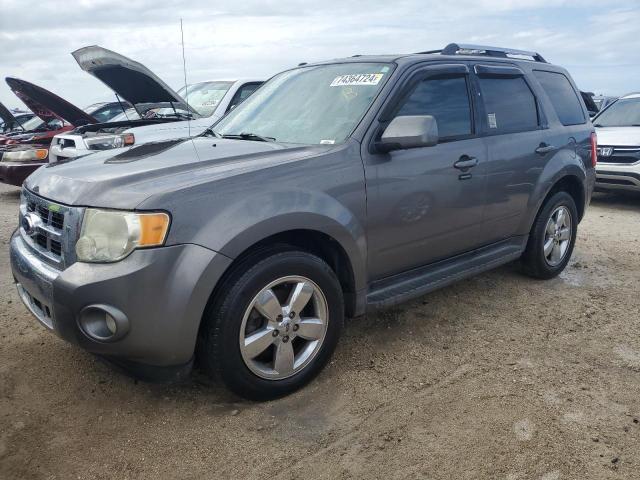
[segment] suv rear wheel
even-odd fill
[[[522,268],[525,273],[533,277],[543,279],[553,278],[563,271],[570,259],[574,247],[577,232],[578,214],[573,198],[567,192],[557,192],[545,202],[532,228],[526,249],[521,259]]]
[[[324,261],[315,255],[282,247],[245,259],[226,280],[205,315],[197,352],[200,364],[213,378],[221,380],[230,390],[243,397],[259,400],[275,398],[292,392],[306,384],[323,368],[336,346],[343,322],[344,312],[342,289],[334,272]]]

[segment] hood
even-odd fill
[[[158,103],[169,102],[186,111],[196,112],[187,106],[183,98],[146,67],[140,63],[102,47],[93,45],[81,48],[72,53],[80,68],[98,79],[119,96],[134,105],[142,103]]]
[[[4,123],[11,123],[16,122],[19,126],[20,124],[16,119],[12,113],[1,103],[0,104],[0,120],[1,118]]]
[[[619,146],[640,147],[640,127],[596,127],[597,141],[599,146]]]
[[[6,77],[6,81],[9,86],[16,96],[26,104],[32,112],[44,121],[48,121],[55,117],[67,122],[74,126],[78,126],[90,123],[97,123],[97,120],[79,108],[60,97],[43,88],[26,81],[10,77]]]
[[[28,189],[48,199],[69,205],[127,209],[132,209],[153,195],[175,191],[203,183],[230,177],[307,157],[317,152],[326,152],[331,146],[326,145],[312,146],[291,146],[269,142],[245,141],[207,137],[197,137],[192,139],[174,140],[135,146],[115,156],[108,151],[100,152],[75,160],[50,164],[31,175],[25,184]]]

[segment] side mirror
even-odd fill
[[[376,145],[379,151],[387,152],[396,150],[434,146],[438,144],[438,131],[436,119],[432,116],[426,115],[420,115],[418,116],[402,116],[394,118],[384,131],[380,140]]]

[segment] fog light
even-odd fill
[[[82,310],[78,318],[78,324],[83,332],[91,339],[103,342],[111,342],[124,337],[127,333],[129,329],[129,321],[125,314],[116,308],[106,305],[91,305]]]
[[[108,313],[106,313],[105,316],[106,325],[108,329],[111,333],[113,335],[117,332],[117,327],[115,319]]]

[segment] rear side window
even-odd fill
[[[471,113],[466,78],[461,76],[457,77],[422,80],[418,85],[400,109],[396,116],[431,115],[436,119],[439,137],[443,139],[465,136],[472,134]]]
[[[550,100],[561,123],[566,126],[582,124],[587,123],[578,97],[567,77],[561,73],[535,70],[534,73]]]
[[[492,133],[511,133],[538,129],[538,113],[535,97],[523,77],[488,76],[486,77],[479,77],[479,81],[486,112],[488,129]]]

